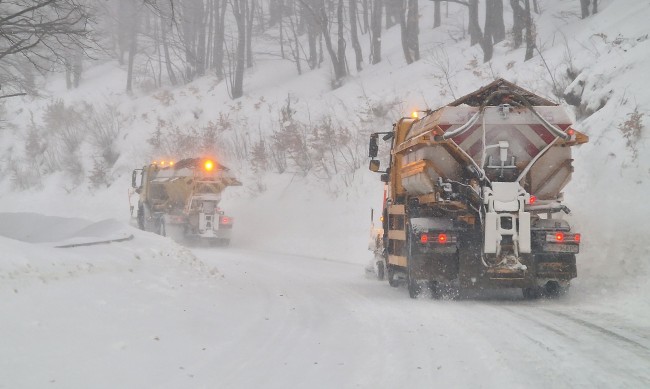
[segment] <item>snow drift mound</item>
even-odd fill
[[[140,270],[146,273],[153,265],[166,271],[197,272],[207,277],[217,276],[218,271],[202,263],[187,249],[178,245],[171,240],[151,233],[144,232],[114,220],[105,220],[97,222],[76,218],[69,218],[49,216],[33,213],[0,213],[0,246],[2,250],[0,257],[0,289],[22,289],[25,285],[37,282],[44,284],[55,281],[100,273],[112,272],[133,274]],[[53,248],[72,244],[100,242],[124,238],[126,236],[134,238],[117,243],[60,248]]]

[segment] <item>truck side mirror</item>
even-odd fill
[[[138,170],[133,170],[132,175],[132,188],[136,188],[137,186],[137,174]]]
[[[369,149],[369,157],[371,158],[375,158],[378,154],[378,134],[374,133],[376,134],[371,134],[370,138]]]
[[[369,170],[373,172],[378,172],[380,167],[380,161],[378,160],[374,160],[374,159],[370,161],[369,166]]]
[[[380,180],[381,178],[381,182],[388,183],[390,182],[390,177],[389,173],[384,173],[386,174],[382,174]]]

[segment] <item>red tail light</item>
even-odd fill
[[[529,204],[531,204],[531,205],[535,203],[536,201],[536,196],[532,195],[530,197]]]
[[[220,220],[220,224],[228,224],[232,223],[232,219],[228,218],[230,217],[222,216]]]
[[[555,240],[558,242],[563,242],[565,238],[564,233],[562,232],[556,232],[555,235]]]
[[[447,243],[448,239],[447,234],[443,233],[440,233],[438,236],[438,243],[445,244],[443,243]]]
[[[420,237],[420,241],[423,245],[424,244],[428,243],[428,235],[426,234],[422,234]]]
[[[573,136],[575,134],[575,130],[571,128],[569,128],[566,132],[569,136]]]
[[[575,234],[574,237],[574,241],[579,243],[581,239],[581,235],[579,234]]]

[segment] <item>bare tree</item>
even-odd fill
[[[485,34],[485,39],[491,39],[494,44],[498,43],[505,39],[505,26],[503,16],[503,0],[486,0],[486,14],[484,34]]]
[[[516,48],[520,47],[523,41],[523,31],[525,27],[525,23],[526,17],[524,9],[521,5],[519,0],[509,0],[513,11],[513,46]]]
[[[223,62],[224,58],[225,21],[225,19],[227,4],[227,0],[214,0],[215,2],[213,9],[215,24],[213,43],[213,58],[212,65],[219,80],[224,78]]]
[[[590,0],[580,0],[581,7],[582,19],[584,19],[588,17],[590,15],[589,10]]]
[[[371,19],[371,49],[370,56],[371,58],[370,63],[375,64],[381,62],[381,51],[382,13],[384,0],[373,0],[373,3]]]
[[[359,42],[357,30],[357,0],[349,0],[349,10],[350,26],[350,30],[352,45],[355,52],[356,66],[357,72],[362,70],[363,57],[360,43]]]
[[[249,4],[248,0],[245,2],[246,20],[246,67],[250,69],[253,65],[252,40],[252,31],[257,0],[250,0]]]
[[[246,25],[245,4],[247,0],[232,0],[233,15],[235,19],[237,27],[237,42],[235,58],[234,74],[231,75],[231,94],[233,99],[243,96],[243,82],[245,59],[245,48]]]
[[[88,7],[74,0],[14,0],[10,2],[2,2],[0,9],[0,86],[10,90],[36,92],[29,82],[30,76],[24,66],[30,66],[38,71],[44,72],[50,70],[56,63],[66,63],[66,55],[70,52],[78,52],[83,56],[88,48],[92,45],[89,26],[90,18]],[[81,72],[79,66],[76,71]]]
[[[526,29],[526,48],[525,61],[526,61],[532,58],[534,53],[536,32],[535,31],[535,26],[532,17],[531,13],[530,0],[525,0]]]
[[[433,28],[435,28],[440,27],[441,23],[441,11],[440,2],[435,0],[434,5],[434,21]]]
[[[127,76],[126,91],[130,93],[132,91],[134,72],[135,56],[136,58],[138,47],[138,37],[141,6],[135,3],[131,3],[131,11],[129,14],[129,20],[128,27],[130,43],[129,48],[128,65]]]
[[[301,7],[300,6],[301,21],[297,30],[298,34],[301,34],[300,27],[301,23],[304,27],[306,24],[308,43],[309,54],[307,62],[311,70],[315,69],[319,65],[317,41],[322,32],[320,26],[318,13],[317,10],[319,7],[319,0],[299,0]]]
[[[402,10],[400,11],[399,20],[401,35],[402,46],[405,59],[408,64],[418,60],[420,56],[419,51],[418,32],[419,34],[418,15],[418,0],[407,0],[401,2]]]

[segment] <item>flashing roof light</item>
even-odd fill
[[[444,233],[440,233],[437,238],[438,242],[439,243],[443,244],[448,242],[448,238],[447,234]]]
[[[575,130],[572,128],[568,128],[570,129],[567,129],[566,133],[570,136],[573,136],[575,134]]]
[[[211,160],[206,160],[204,163],[204,167],[207,172],[212,171],[214,168],[214,162]]]
[[[174,164],[173,160],[172,162],[171,160],[169,163],[170,166],[173,166]]]
[[[418,111],[414,111],[411,113],[411,117],[415,119],[418,119]]]
[[[565,238],[565,236],[563,232],[556,232],[555,235],[555,240],[558,242],[563,242]]]
[[[420,237],[420,241],[423,245],[424,244],[428,243],[428,235],[426,234],[422,234]]]

